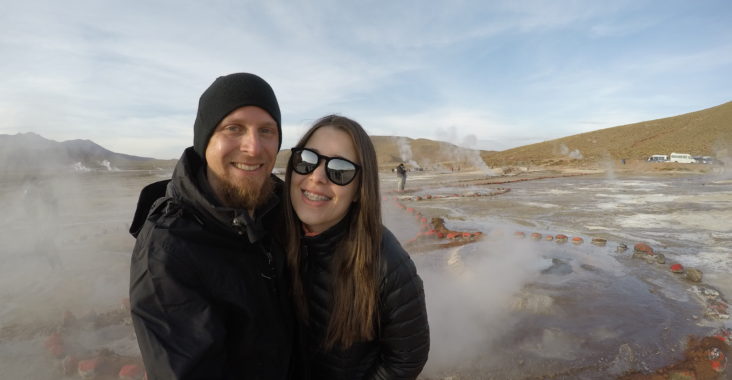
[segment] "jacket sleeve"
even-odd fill
[[[188,260],[184,250],[166,234],[166,230],[159,230],[147,222],[135,244],[131,264],[130,297],[132,319],[142,356],[149,379],[218,379],[224,377],[223,371],[226,355],[223,345],[225,339],[224,324],[197,284],[195,265]]]
[[[422,280],[417,273],[415,265],[390,232],[385,232],[388,240],[393,239],[393,244],[386,244],[383,250],[396,250],[398,254],[387,254],[387,274],[384,279],[382,285],[379,337],[381,347],[380,360],[376,368],[371,372],[370,379],[415,379],[422,370],[427,360],[430,345],[429,328]]]

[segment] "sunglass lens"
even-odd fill
[[[317,155],[313,152],[308,150],[303,150],[296,153],[293,167],[296,172],[300,174],[308,174],[315,170],[318,164],[319,159]]]
[[[335,183],[340,185],[344,185],[349,183],[355,176],[357,171],[355,166],[351,163],[347,161],[339,159],[331,159],[328,165],[327,170],[329,179]]]

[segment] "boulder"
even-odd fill
[[[123,366],[120,370],[118,374],[120,380],[142,380],[145,374],[144,370],[138,365],[134,364],[130,364]]]
[[[593,238],[591,241],[592,244],[598,246],[605,246],[607,242],[607,240],[603,238]]]
[[[655,261],[659,264],[664,264],[666,263],[665,256],[664,254],[657,254],[656,257]]]
[[[98,358],[94,358],[92,359],[82,360],[78,362],[78,372],[79,376],[83,379],[93,379],[96,375],[97,369],[99,366],[100,362]]]
[[[636,243],[634,247],[634,252],[639,253],[644,253],[649,255],[653,255],[654,251],[652,247],[645,243]]]
[[[693,282],[701,282],[703,274],[700,270],[692,268],[686,271],[686,279]]]

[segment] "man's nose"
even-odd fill
[[[259,154],[262,148],[262,143],[261,139],[257,134],[252,131],[247,131],[240,139],[240,145],[239,150],[243,152],[247,152],[250,156],[255,156]]]

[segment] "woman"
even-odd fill
[[[286,171],[285,216],[288,229],[288,263],[292,278],[293,295],[298,313],[303,325],[305,353],[312,379],[414,379],[421,371],[427,359],[429,348],[429,332],[422,281],[416,272],[415,265],[391,232],[382,225],[377,161],[374,148],[367,134],[357,122],[344,117],[332,115],[318,120],[293,149]]]

